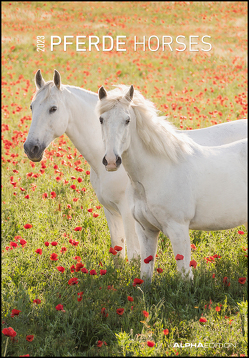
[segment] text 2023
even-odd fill
[[[37,36],[37,51],[43,51],[44,53],[45,49],[45,37],[43,36]]]

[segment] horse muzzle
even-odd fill
[[[28,144],[27,141],[24,144],[24,151],[25,153],[31,161],[35,162],[39,162],[42,160],[45,148],[44,146],[40,146],[39,144]]]
[[[106,159],[106,155],[105,155],[102,161],[102,162],[104,165],[106,170],[109,171],[116,171],[119,167],[121,165],[122,161],[121,156],[120,158],[117,154],[116,156],[116,160],[115,162],[113,161],[109,161]]]

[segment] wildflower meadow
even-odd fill
[[[39,68],[46,81],[53,80],[54,68],[61,74],[62,83],[80,87],[93,92],[103,85],[108,91],[118,84],[132,85],[154,103],[162,115],[167,115],[170,122],[180,129],[187,130],[202,128],[247,117],[247,2],[55,2],[2,2],[2,196],[2,271],[1,294],[2,356],[47,356],[51,357],[86,356],[247,356],[248,333],[247,328],[247,266],[248,262],[247,229],[243,226],[224,231],[190,231],[192,256],[193,282],[184,281],[176,268],[176,261],[181,255],[174,257],[170,240],[161,233],[159,239],[152,285],[147,285],[140,278],[140,262],[120,259],[120,246],[111,247],[110,235],[102,205],[98,200],[90,182],[90,166],[65,134],[54,140],[47,148],[42,161],[34,163],[24,154],[23,146],[32,120],[30,104],[36,91],[34,76]]]

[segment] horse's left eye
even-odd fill
[[[54,106],[50,108],[49,113],[52,113],[56,111],[58,109],[56,108],[58,107]]]
[[[32,110],[32,105],[30,105],[30,109]]]
[[[101,124],[103,124],[103,118],[101,116],[99,119]]]
[[[127,118],[125,123],[128,124],[129,124],[130,120],[130,116],[129,118]]]

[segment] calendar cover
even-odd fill
[[[247,2],[193,2],[169,1],[161,2],[5,1],[1,3],[2,25],[2,282],[1,287],[2,309],[2,356],[247,356],[247,225],[247,158]]]

